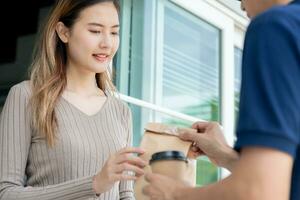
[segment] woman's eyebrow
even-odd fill
[[[99,23],[91,22],[92,23],[88,23],[88,25],[93,26],[105,27],[105,25]],[[119,24],[118,24],[111,26],[111,28],[118,28],[119,26]]]

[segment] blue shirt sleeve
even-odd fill
[[[273,148],[287,153],[294,157],[299,143],[300,127],[300,69],[299,40],[297,34],[293,32],[293,23],[288,23],[288,19],[274,15],[267,14],[264,16],[260,16],[252,21],[247,31],[245,41],[242,67],[242,81],[240,103],[240,110],[237,131],[237,141],[235,147],[238,150],[244,147],[262,147]]]

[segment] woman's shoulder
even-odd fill
[[[10,90],[10,93],[20,92],[20,95],[23,95],[27,97],[29,96],[31,92],[29,91],[31,91],[30,86],[30,82],[29,80],[25,80],[12,86]]]
[[[22,105],[24,103],[28,102],[28,101],[30,97],[30,86],[29,81],[23,81],[14,85],[10,88],[7,96],[5,102],[12,102],[11,105],[14,105],[16,102],[18,105]]]
[[[30,80],[25,80],[23,81],[18,83],[13,86],[13,88],[18,88],[26,90],[29,90],[30,88]]]
[[[118,94],[109,94],[108,97],[111,102],[116,108],[119,112],[124,114],[127,115],[130,111],[130,109],[127,103],[121,99],[120,95]]]

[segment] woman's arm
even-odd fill
[[[135,200],[133,186],[134,188],[134,182],[132,181],[121,181],[120,184],[119,188],[120,192],[120,199],[123,200]],[[133,136],[132,127],[132,116],[130,108],[128,106],[124,106],[124,125],[126,125],[127,141],[127,145],[128,147],[132,146],[132,140]]]
[[[31,133],[29,117],[29,113],[27,107],[29,94],[24,85],[17,85],[12,88],[9,93],[0,118],[0,200],[17,200],[21,199],[24,200],[41,199],[39,200],[62,199],[66,200],[71,199],[85,199],[88,197],[93,197],[95,193],[92,186],[93,178],[92,176],[70,181],[64,183],[42,187],[34,187],[26,186],[26,177],[25,173],[28,154],[31,142]]]

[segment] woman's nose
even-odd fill
[[[112,36],[110,34],[106,33],[104,35],[103,33],[100,43],[100,47],[103,48],[110,48],[112,45]]]

